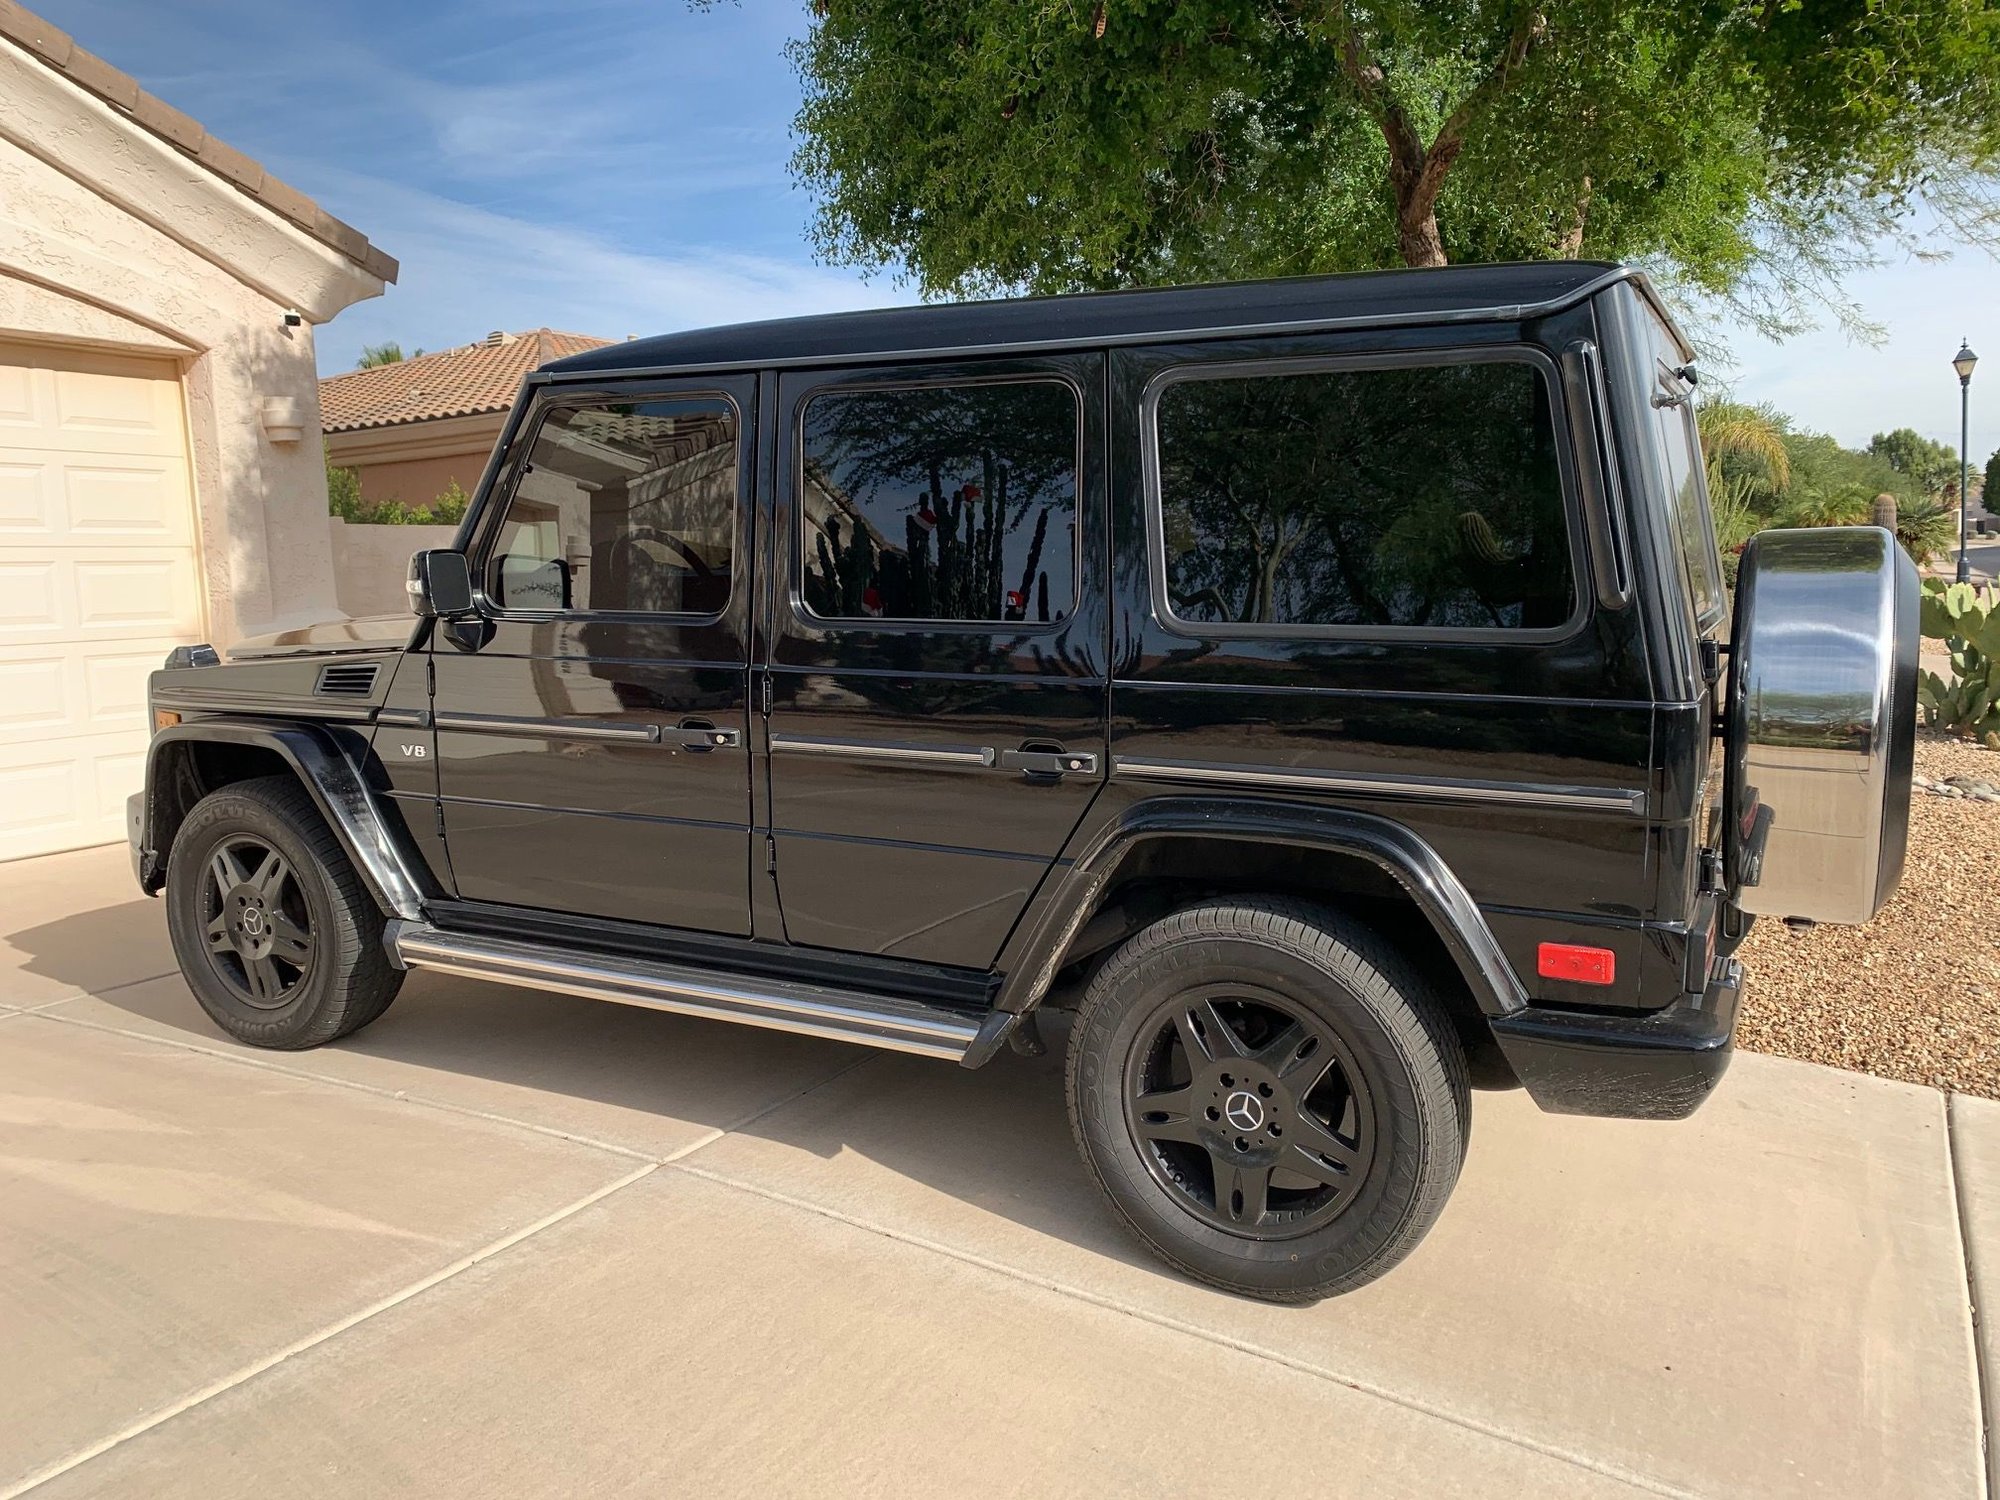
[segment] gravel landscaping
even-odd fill
[[[1750,973],[1737,1039],[1754,1050],[2000,1099],[2000,799],[2000,753],[1920,729],[1906,868],[1897,896],[1871,923],[1859,928],[1822,926],[1796,934],[1774,919],[1760,920],[1738,953]]]

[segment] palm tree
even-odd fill
[[[1697,426],[1703,448],[1711,494],[1723,491],[1733,479],[1748,479],[1754,487],[1774,496],[1782,494],[1790,484],[1791,470],[1782,421],[1771,409],[1728,400],[1706,402],[1697,409]]]
[[[397,342],[391,341],[379,344],[363,346],[356,369],[366,369],[401,362],[406,358],[415,358],[425,352],[420,348],[415,349],[406,357]]]

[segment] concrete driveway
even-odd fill
[[[1478,1095],[1470,1163],[1440,1227],[1408,1262],[1373,1288],[1309,1309],[1270,1308],[1204,1290],[1155,1268],[1096,1202],[1066,1136],[1057,1066],[1007,1057],[984,1072],[562,997],[418,975],[384,1019],[344,1044],[306,1054],[256,1053],[225,1041],[174,976],[159,904],[138,898],[118,848],[0,867],[0,1496],[539,1495],[1255,1495],[1287,1490],[1350,1496],[1979,1496],[1988,1492],[1973,1303],[2000,1310],[2000,1104],[1750,1055],[1694,1121],[1669,1126],[1542,1117],[1518,1094]],[[2000,1369],[1988,1321],[1987,1385]]]

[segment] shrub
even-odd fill
[[[1921,599],[1921,632],[1927,638],[1944,640],[1950,645],[1952,674],[1949,681],[1936,672],[1920,670],[1918,692],[1927,725],[1959,734],[1985,738],[1989,745],[2000,749],[2000,670],[2000,594],[1989,586],[1975,591],[1970,585],[1925,579]]]
[[[411,507],[394,498],[370,503],[361,497],[358,471],[337,467],[329,462],[327,468],[329,512],[350,524],[401,525],[456,525],[462,519],[471,498],[454,479],[431,504]]]

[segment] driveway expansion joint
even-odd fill
[[[1990,1340],[1983,1336],[1982,1317],[2000,1315],[2000,1309],[1981,1309],[1979,1287],[1982,1274],[2000,1274],[2000,1265],[1987,1267],[1974,1234],[1966,1177],[1959,1164],[1959,1094],[1949,1092],[1944,1099],[1947,1172],[1951,1183],[1964,1265],[1977,1389],[1980,1409],[1981,1473],[1989,1473],[1996,1438],[1995,1401],[2000,1398],[2000,1370],[1991,1369],[1986,1350]],[[1999,1500],[1988,1482],[1988,1500]]]
[[[659,1164],[649,1162],[588,1194],[456,1260],[425,1277],[212,1382],[173,1403],[160,1408],[97,1443],[41,1469],[0,1494],[0,1500],[12,1500],[99,1457],[126,1442],[168,1422],[371,1319],[410,1300],[659,1171]]]
[[[1246,1339],[1239,1339],[1127,1301],[1037,1275],[986,1256],[681,1161],[668,1164],[670,1170],[806,1212],[995,1274],[1014,1282],[1078,1301],[1291,1370],[1514,1447],[1529,1451],[1667,1500],[1707,1500],[1700,1494],[1554,1443],[1543,1441],[1370,1381],[1349,1376]]]
[[[35,1012],[21,1012],[36,1018],[94,1032],[185,1051],[309,1083],[322,1084],[533,1133],[630,1159],[658,1165],[667,1158],[553,1127],[418,1094],[286,1066],[263,1057],[207,1044],[195,1039],[183,1040],[73,1017]]]

